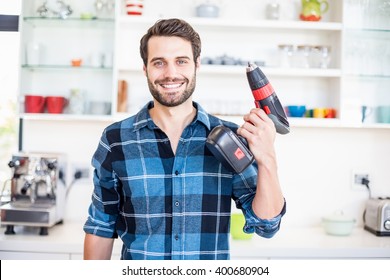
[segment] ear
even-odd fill
[[[143,67],[143,72],[146,77],[147,75],[146,70],[146,66],[144,64]]]
[[[198,70],[199,69],[201,64],[201,60],[200,55],[196,60],[196,69]]]

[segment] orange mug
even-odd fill
[[[335,118],[336,116],[336,109],[332,108],[325,108],[324,111],[324,117],[327,118]]]
[[[46,99],[46,104],[48,113],[59,114],[63,113],[63,111],[67,104],[67,99],[61,96],[47,96]]]
[[[34,95],[25,95],[25,113],[43,113],[44,111],[45,102],[45,98],[44,96]]]

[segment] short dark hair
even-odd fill
[[[170,19],[162,19],[157,21],[154,25],[150,27],[145,35],[141,38],[140,43],[140,51],[141,57],[145,66],[147,65],[148,53],[148,43],[150,38],[154,36],[174,36],[179,37],[185,40],[190,42],[192,47],[193,57],[195,63],[201,52],[201,42],[199,34],[194,30],[190,24],[183,20],[175,18]]]

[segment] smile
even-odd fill
[[[167,84],[158,84],[162,87],[166,89],[175,89],[180,87],[185,83],[183,82],[181,83],[175,83],[171,84],[173,83]]]

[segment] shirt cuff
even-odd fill
[[[279,230],[282,216],[286,213],[286,202],[284,199],[284,204],[282,209],[280,213],[276,217],[269,219],[262,219],[257,216],[251,207],[245,214],[246,222],[244,228],[244,232],[250,234],[255,232],[259,235],[266,238],[270,238],[274,236],[278,230]]]

